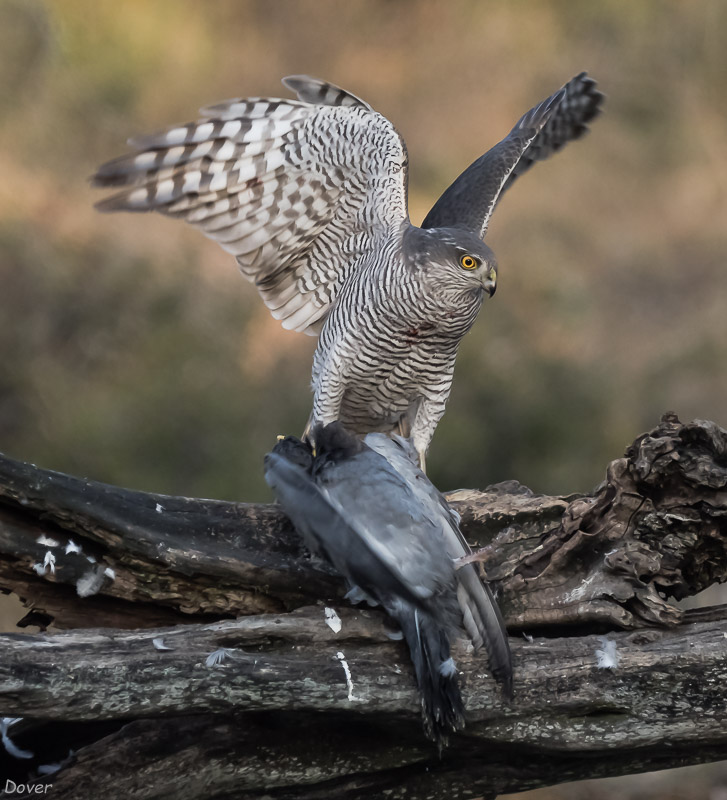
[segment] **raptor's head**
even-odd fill
[[[412,227],[406,233],[403,243],[404,256],[411,268],[422,272],[426,277],[430,277],[435,285],[442,287],[450,287],[458,291],[468,291],[485,292],[491,296],[495,293],[497,274],[497,263],[493,252],[477,235],[465,229],[449,227],[426,229]]]

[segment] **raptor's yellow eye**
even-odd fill
[[[476,259],[469,255],[463,255],[460,259],[460,265],[464,268],[469,270],[477,267],[478,263]]]

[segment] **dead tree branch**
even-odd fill
[[[82,480],[4,458],[0,460],[0,588],[18,593],[31,609],[25,623],[52,625],[61,632],[0,635],[0,715],[24,717],[13,729],[13,740],[29,749],[70,725],[83,747],[54,778],[53,797],[259,797],[475,797],[583,778],[727,758],[727,608],[687,615],[671,603],[727,578],[727,433],[708,421],[684,425],[670,415],[608,467],[605,481],[590,496],[540,497],[514,482],[449,495],[497,591],[511,632],[528,631],[534,641],[514,638],[515,700],[504,703],[481,658],[460,647],[457,653],[469,723],[440,760],[421,734],[415,686],[403,645],[388,640],[379,611],[347,608],[338,579],[308,556],[276,507],[152,495]],[[322,600],[339,615],[340,631],[327,625]],[[209,654],[223,650],[221,664]]]

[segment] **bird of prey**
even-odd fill
[[[465,170],[438,200],[419,228],[410,223],[407,206],[408,159],[405,144],[392,124],[358,97],[334,85],[305,76],[287,77],[283,82],[299,99],[258,98],[237,99],[202,109],[200,120],[130,141],[136,151],[102,165],[93,178],[95,185],[120,189],[97,205],[102,211],[157,211],[193,224],[235,256],[244,276],[255,284],[264,302],[285,328],[320,335],[313,366],[313,407],[309,426],[339,420],[356,433],[397,431],[411,438],[422,462],[449,397],[458,345],[475,320],[485,297],[494,294],[498,267],[491,249],[483,241],[491,215],[502,193],[529,167],[586,133],[588,122],[599,113],[603,96],[584,72],[522,116],[507,136]]]
[[[409,648],[420,690],[425,733],[441,746],[449,734],[464,725],[464,709],[457,681],[457,671],[450,653],[450,641],[463,626],[476,648],[484,643],[489,653],[491,669],[510,695],[512,670],[506,630],[491,594],[470,564],[456,571],[454,559],[469,550],[457,527],[456,517],[412,460],[407,441],[389,439],[382,434],[369,434],[363,442],[337,422],[315,429],[316,448],[293,437],[283,438],[265,458],[265,476],[284,510],[313,552],[325,557],[348,582],[353,597],[381,605],[398,624]]]

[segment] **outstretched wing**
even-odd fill
[[[104,164],[92,179],[96,186],[124,188],[98,204],[100,211],[155,211],[188,221],[235,256],[245,277],[253,281],[267,306],[286,328],[317,334],[347,272],[355,266],[361,255],[374,247],[378,237],[387,236],[407,218],[406,195],[407,157],[404,143],[392,125],[360,99],[335,86],[303,75],[284,79],[300,100],[253,98],[234,100],[201,110],[202,120],[130,141],[136,152]]]
[[[502,193],[537,161],[546,159],[569,142],[584,135],[588,131],[587,123],[600,112],[604,96],[596,88],[596,82],[584,72],[576,76],[557,92],[526,113],[517,123],[508,136],[473,163],[452,183],[435,204],[422,224],[423,228],[446,227],[464,227],[484,238],[493,211]]]

